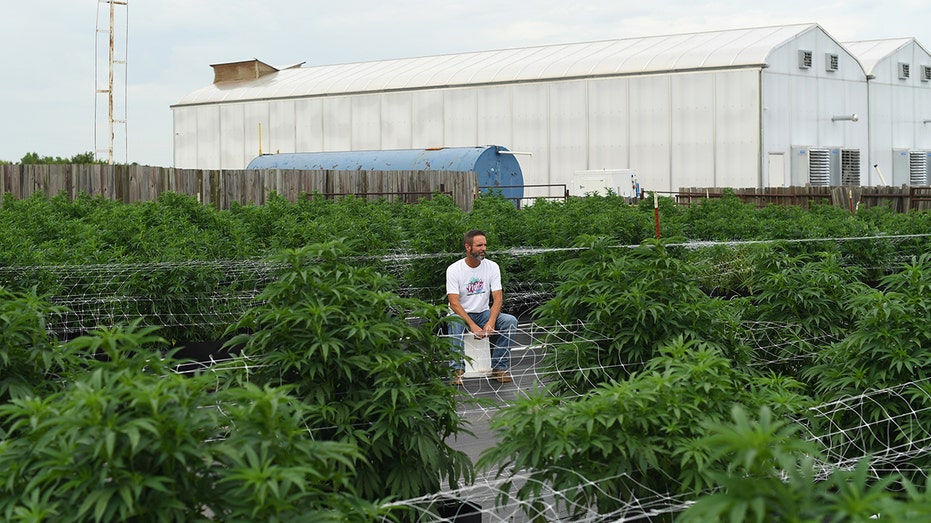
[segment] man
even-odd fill
[[[463,352],[463,335],[467,329],[478,340],[489,336],[492,342],[491,351],[492,377],[503,384],[513,381],[509,372],[510,358],[510,349],[517,326],[517,318],[501,312],[503,299],[500,269],[496,263],[485,258],[487,242],[485,234],[479,230],[471,230],[464,234],[465,257],[451,264],[446,270],[446,284],[449,307],[462,321],[450,322],[449,333],[461,356]],[[455,373],[455,383],[462,385],[463,363],[462,359],[452,362]]]

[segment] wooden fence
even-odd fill
[[[381,198],[412,203],[437,193],[450,194],[462,210],[470,211],[478,190],[476,174],[450,171],[341,171],[329,170],[315,171],[293,170],[206,170],[127,165],[34,165],[9,164],[0,166],[3,193],[22,200],[38,192],[51,197],[63,194],[72,199],[81,194],[103,197],[128,203],[155,200],[162,193],[171,192],[193,196],[220,209],[227,209],[231,203],[263,205],[271,193],[275,192],[293,202],[304,195],[319,194],[328,197],[354,195],[374,200]]]
[[[857,187],[837,186],[833,187],[815,186],[799,187],[749,188],[733,189],[733,193],[744,202],[752,203],[759,207],[771,205],[792,205],[807,208],[813,203],[824,203],[854,210],[858,207],[888,206],[898,212],[906,212],[912,210],[931,210],[931,187],[888,186],[870,187]],[[674,194],[678,204],[689,205],[707,198],[720,198],[725,190],[721,188],[682,188]]]
[[[249,170],[202,170],[130,165],[38,165],[0,164],[0,177],[3,192],[21,200],[37,193],[52,197],[63,194],[72,199],[81,194],[103,197],[128,203],[155,200],[162,193],[173,192],[192,196],[219,209],[227,209],[231,203],[263,205],[273,191],[294,203],[304,195],[319,194],[329,198],[353,195],[373,200],[382,199],[412,203],[437,193],[450,194],[462,210],[469,211],[479,190],[476,174],[451,171],[423,171]],[[732,189],[734,194],[744,201],[763,207],[770,205],[795,205],[807,208],[814,202],[854,208],[880,205],[889,206],[899,212],[931,209],[931,187],[835,187],[806,186],[802,187]],[[707,198],[720,198],[724,192],[724,188],[680,188],[678,192],[664,193],[675,197],[678,204],[689,205]]]

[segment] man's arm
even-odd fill
[[[449,308],[464,320],[475,337],[475,338],[480,339],[486,335],[486,330],[473,321],[461,304],[459,298],[459,294],[448,294]],[[494,323],[491,324],[493,328]]]
[[[496,320],[502,308],[503,296],[503,291],[500,289],[492,292],[492,301],[490,307],[489,321],[483,328],[483,332],[487,335],[491,334],[495,331]]]

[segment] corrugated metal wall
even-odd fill
[[[752,71],[697,73],[468,88],[230,104],[175,108],[176,166],[194,165],[210,169],[240,169],[261,152],[302,152],[471,146],[501,143],[515,151],[533,153],[518,157],[527,184],[569,184],[576,170],[634,168],[643,186],[666,191],[682,185],[754,184],[758,166],[758,99],[754,94],[757,77]]]
[[[803,186],[810,182],[805,172],[797,168],[799,162],[792,152],[816,148],[861,150],[861,185],[871,185],[868,166],[869,132],[869,100],[866,76],[858,61],[837,42],[823,31],[812,31],[802,35],[790,44],[778,48],[770,56],[771,66],[761,71],[761,127],[763,131],[761,179],[757,186],[766,187],[790,185]],[[838,57],[837,70],[828,71],[826,59],[829,53]],[[810,52],[811,63],[809,67],[800,67],[800,51]],[[833,117],[857,114],[860,121],[841,120],[833,121]],[[780,168],[781,172],[769,172],[774,168]]]
[[[878,63],[873,72],[874,78],[870,83],[870,98],[884,102],[871,109],[869,124],[871,128],[871,161],[881,167],[888,182],[895,185],[908,184],[911,179],[907,161],[901,161],[902,152],[907,156],[909,151],[931,151],[931,122],[923,123],[931,118],[931,81],[923,79],[921,66],[931,66],[931,58],[925,50],[913,42]],[[907,64],[910,70],[907,78],[900,78],[899,63]]]
[[[792,151],[806,147],[860,150],[861,184],[879,184],[872,170],[869,151],[871,118],[865,73],[855,58],[822,29],[815,27],[780,45],[768,56],[766,67],[752,66],[733,68],[722,65],[685,71],[491,85],[355,94],[175,107],[175,166],[215,169],[240,169],[261,152],[302,152],[470,146],[501,144],[514,151],[533,153],[519,158],[526,184],[571,184],[574,171],[601,169],[634,169],[643,188],[670,192],[685,186],[765,187],[808,184],[794,168]],[[840,68],[831,72],[824,68],[825,53],[837,54]],[[799,68],[798,50],[811,51],[812,67]],[[832,121],[832,116],[857,113],[860,122]],[[912,104],[892,114],[893,119],[918,108]],[[897,135],[880,121],[879,134]],[[882,99],[895,99],[897,93],[882,93]],[[545,196],[554,196],[560,189],[553,187]]]

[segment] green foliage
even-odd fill
[[[538,323],[576,330],[575,340],[547,339],[546,388],[503,410],[494,421],[503,441],[483,459],[483,465],[524,469],[538,481],[508,487],[530,503],[547,488],[561,489],[581,515],[590,506],[607,513],[619,508],[617,497],[669,491],[691,496],[708,486],[732,497],[702,504],[710,520],[772,520],[791,513],[845,522],[882,507],[884,518],[905,520],[902,506],[876,501],[892,490],[920,518],[929,497],[909,482],[838,471],[811,489],[810,460],[850,463],[872,452],[907,451],[884,459],[890,468],[925,471],[931,464],[916,447],[927,438],[931,390],[924,382],[929,376],[931,255],[926,255],[931,213],[864,209],[855,214],[833,206],[755,208],[730,194],[686,208],[659,198],[663,241],[654,240],[652,197],[632,206],[616,195],[537,201],[520,209],[499,196],[482,196],[468,213],[442,194],[416,205],[311,196],[293,203],[273,194],[265,206],[237,205],[224,212],[180,194],[165,193],[155,201],[129,205],[83,195],[3,200],[0,212],[0,453],[1,512],[9,519],[152,519],[156,493],[165,497],[165,520],[199,519],[206,509],[224,520],[363,519],[372,515],[371,501],[417,497],[474,478],[470,462],[444,442],[464,428],[455,411],[457,392],[446,384],[451,349],[435,335],[444,317],[443,274],[447,263],[461,255],[461,233],[472,227],[486,230],[507,282],[556,290],[551,300],[534,312]],[[127,306],[114,299],[113,318],[138,318],[174,326],[157,334],[170,339],[214,339],[239,332],[249,359],[236,362],[242,373],[220,367],[210,382],[194,376],[178,382],[166,346],[140,323],[127,331],[107,328],[61,347],[48,335],[50,318],[70,317],[41,298],[63,296],[62,268],[77,274],[67,284],[105,297],[110,290],[85,265],[159,263],[164,267],[136,273],[120,292],[147,298]],[[211,317],[199,331],[172,316],[215,298],[216,314],[231,315],[222,294],[265,284],[245,275],[233,282],[216,260],[257,260],[272,255],[280,274],[238,324],[227,330]],[[802,453],[788,419],[804,420],[811,440],[830,450]],[[725,425],[734,402],[759,415],[733,419],[730,436],[704,437]],[[756,243],[706,245],[705,240],[764,240]],[[543,254],[523,254],[513,247],[551,248]],[[796,463],[797,477],[782,477],[788,463]],[[170,482],[186,492],[161,493]],[[400,296],[422,296],[440,307]],[[120,405],[111,412],[90,405]]]
[[[198,203],[194,198],[165,192],[156,201],[127,205],[100,198],[81,196],[70,202],[63,196],[50,199],[40,195],[21,200],[6,198],[0,211],[0,222],[3,232],[0,236],[0,260],[10,265],[82,265],[90,263],[131,263],[185,260],[243,259],[263,253],[243,239],[237,238],[237,225],[229,219],[229,215]]]
[[[68,367],[68,360],[60,351],[56,350],[56,341],[49,336],[47,325],[47,316],[61,311],[60,307],[53,307],[37,295],[34,288],[24,292],[12,292],[0,286],[0,405],[14,399],[20,399],[36,393],[57,389],[56,376]],[[0,435],[5,424],[0,419]]]
[[[444,195],[436,195],[430,200],[424,200],[415,206],[405,206],[403,210],[401,227],[405,235],[400,245],[405,251],[415,253],[437,253],[453,251],[457,253],[461,250],[463,234],[469,229],[474,228],[467,221],[469,216],[459,208],[451,197]],[[485,200],[484,196],[479,201]]]
[[[363,454],[355,480],[358,491],[369,499],[388,497],[410,498],[438,491],[444,476],[453,484],[472,477],[471,464],[466,455],[447,446],[446,438],[463,430],[456,411],[456,390],[447,384],[453,352],[450,344],[436,334],[443,318],[443,309],[417,300],[401,298],[389,291],[390,281],[369,268],[354,266],[345,261],[345,247],[337,242],[284,251],[278,258],[287,268],[260,296],[261,302],[235,328],[250,331],[233,339],[230,344],[244,343],[243,352],[255,361],[244,378],[261,385],[290,385],[295,395],[307,403],[320,406],[305,417],[306,426],[316,440],[340,442],[357,446]],[[424,319],[419,326],[404,320],[410,316]]]
[[[800,207],[771,205],[761,209],[742,201],[732,192],[726,191],[721,198],[704,200],[671,216],[673,224],[681,224],[680,234],[692,240],[712,240],[719,241],[742,240],[813,239],[870,237],[904,230],[901,216],[874,208],[861,210],[854,218],[845,208],[824,204],[813,204],[807,210]],[[842,242],[838,245],[832,241],[810,241],[783,245],[789,255],[816,254],[825,250],[837,249],[841,256],[850,263],[871,270],[887,267],[893,259],[896,244],[886,241],[871,241],[865,249],[862,242]],[[908,233],[918,233],[915,228]]]
[[[95,153],[89,151],[77,154],[69,158],[45,156],[41,156],[37,153],[33,152],[26,153],[20,161],[21,164],[71,164],[75,165],[92,164],[102,164],[107,162],[97,159]]]
[[[469,228],[482,229],[488,237],[493,238],[499,243],[518,246],[521,239],[522,231],[521,211],[510,201],[498,195],[478,197],[474,202],[472,211],[469,217]],[[454,228],[453,232],[458,232],[459,244],[462,244],[461,238],[463,231]]]
[[[155,201],[127,204],[79,195],[71,201],[64,195],[50,198],[37,194],[22,201],[6,196],[0,209],[0,261],[8,265],[81,265],[89,263],[129,263],[205,259],[255,259],[285,248],[298,248],[307,244],[345,239],[353,254],[369,256],[459,253],[462,232],[474,227],[485,229],[497,251],[518,247],[565,248],[584,245],[585,237],[600,237],[614,245],[635,245],[654,237],[652,197],[633,205],[616,195],[537,201],[520,209],[499,195],[478,197],[471,213],[462,212],[448,196],[438,195],[414,205],[356,198],[328,199],[316,194],[292,203],[273,193],[264,206],[234,204],[225,212],[197,202],[193,197],[164,193]],[[849,237],[921,233],[931,225],[928,213],[897,214],[866,208],[855,217],[833,206],[755,208],[730,194],[685,208],[677,206],[672,198],[659,198],[663,239],[736,240]],[[919,254],[928,242],[918,239],[857,242],[810,241],[785,245],[787,254],[817,253],[832,247],[848,264],[869,268],[869,279],[878,279],[904,246],[908,253]],[[744,249],[748,252],[695,249],[687,259],[707,268],[700,285],[711,292],[742,293],[740,273],[712,271],[722,263],[742,266],[754,248]],[[557,280],[556,268],[575,254],[569,249],[532,256],[495,256],[505,269],[505,277],[521,282],[544,283]],[[442,263],[418,258],[398,270],[406,286],[421,289],[442,286]]]
[[[565,201],[540,199],[525,207],[517,215],[517,224],[510,227],[510,234],[504,234],[495,241],[505,246],[567,249],[563,251],[553,251],[507,260],[502,265],[505,277],[510,277],[516,281],[551,283],[558,280],[557,269],[561,264],[576,257],[576,252],[570,248],[585,243],[585,238],[598,237],[617,245],[635,245],[654,235],[652,215],[642,212],[635,206],[629,205],[625,199],[614,194],[603,196],[572,197]],[[488,222],[494,222],[497,218],[490,218]]]
[[[857,315],[850,301],[867,290],[861,280],[862,270],[842,264],[837,254],[829,253],[792,255],[774,248],[760,251],[749,263],[755,268],[745,282],[750,294],[741,310],[742,320],[749,330],[768,328],[775,342],[771,352],[757,355],[760,360],[779,362],[768,366],[768,370],[776,370],[795,376],[809,363],[809,357],[823,346],[841,338],[849,332]]]
[[[925,379],[931,376],[931,327],[927,320],[931,312],[931,254],[924,254],[904,266],[901,271],[886,276],[880,283],[880,288],[863,292],[851,298],[852,317],[856,319],[851,332],[842,340],[827,347],[818,354],[816,363],[807,373],[816,384],[818,392],[830,399],[851,395],[867,389],[883,389]]]
[[[270,239],[270,247],[277,250],[298,248],[311,243],[319,243],[345,238],[353,240],[348,246],[360,254],[383,253],[396,247],[401,241],[401,231],[397,226],[397,215],[404,204],[390,203],[384,200],[369,202],[364,199],[350,196],[336,200],[318,196],[302,199],[292,206],[280,200],[279,208],[287,212],[276,213],[278,219],[274,226],[274,234]]]
[[[888,207],[877,206],[859,210],[857,214],[857,221],[863,223],[865,227],[879,235],[919,235],[912,238],[901,238],[894,240],[871,242],[866,250],[870,257],[863,261],[873,260],[871,266],[887,268],[892,265],[896,258],[918,256],[927,250],[928,244],[928,239],[925,235],[931,230],[931,212],[923,211],[913,211],[899,214]]]
[[[413,289],[422,290],[420,298],[433,303],[446,303],[445,286],[445,268],[463,252],[463,234],[474,226],[468,223],[469,215],[457,207],[454,199],[445,195],[436,195],[430,200],[423,200],[415,206],[402,206],[399,229],[405,231],[392,252],[408,255],[412,255],[412,259],[403,265],[402,283]],[[417,257],[416,253],[449,253],[447,257]]]
[[[843,409],[826,409],[826,414],[812,418],[812,423],[827,434],[824,438],[834,447],[849,452],[884,452],[892,445],[909,447],[915,441],[925,438],[931,418],[928,413],[929,397],[926,382],[931,375],[931,327],[927,321],[931,308],[928,292],[931,288],[931,254],[923,254],[904,266],[901,271],[889,275],[880,282],[880,289],[869,290],[851,298],[852,317],[857,318],[851,330],[843,339],[822,348],[817,353],[811,366],[803,371],[803,376],[811,383],[816,394],[825,401],[840,401],[870,391],[881,400],[868,402]],[[923,454],[909,459],[909,466],[921,469],[931,465],[931,459]],[[830,426],[861,427],[866,422],[870,430],[828,432],[822,428]]]
[[[762,222],[756,218],[756,209],[752,204],[744,203],[732,192],[727,191],[721,198],[706,199],[695,205],[686,208],[682,213],[681,220],[684,224],[682,234],[692,239],[701,240],[747,240],[762,237]]]
[[[723,492],[703,496],[676,521],[693,521],[808,521],[806,512],[814,506],[813,491],[815,466],[814,459],[820,449],[805,441],[799,435],[800,427],[774,417],[767,407],[761,407],[759,420],[750,419],[743,408],[734,405],[730,424],[723,420],[704,421],[710,432],[701,442],[703,447],[708,449],[709,475]]]
[[[709,295],[727,297],[734,297],[746,294],[750,288],[749,281],[757,271],[755,263],[762,253],[768,250],[767,246],[755,244],[740,244],[734,245],[718,244],[696,249],[689,249],[682,253],[682,260],[693,268],[693,273],[698,285]]]
[[[552,385],[560,392],[586,390],[597,384],[622,379],[653,357],[661,345],[676,337],[728,343],[721,321],[727,321],[720,302],[704,293],[690,273],[691,268],[661,243],[653,241],[635,249],[616,248],[600,240],[593,240],[577,258],[566,262],[559,268],[560,282],[553,298],[536,310],[537,322],[546,325],[582,323],[579,341],[562,346],[544,359],[546,371],[560,377]]]
[[[303,421],[314,407],[302,403],[284,389],[246,387],[215,390],[216,378],[210,375],[184,376],[174,371],[177,361],[157,354],[164,343],[151,328],[131,326],[101,330],[69,342],[63,350],[82,357],[83,363],[62,389],[42,396],[25,396],[0,405],[0,419],[8,429],[0,447],[0,511],[5,520],[78,521],[206,521],[215,516],[228,521],[290,521],[302,516],[321,521],[370,521],[377,509],[354,495],[351,485],[359,450],[350,445],[308,439]]]
[[[234,425],[215,446],[213,457],[221,467],[214,475],[216,481],[211,510],[225,520],[276,521],[312,520],[317,521],[370,521],[375,519],[379,512],[374,505],[356,495],[353,486],[362,454],[355,445],[331,441],[319,441],[310,436],[304,421],[326,406],[304,404],[286,388],[260,387],[245,383],[244,387],[234,387],[217,394],[223,403],[223,413]]]
[[[928,520],[931,516],[926,494],[919,492],[894,474],[878,478],[873,475],[868,459],[860,460],[854,470],[832,469],[826,479],[815,478],[815,473],[823,464],[822,449],[804,440],[799,433],[801,427],[774,416],[766,406],[760,407],[757,419],[751,418],[743,407],[735,406],[730,421],[705,421],[709,433],[700,443],[710,451],[708,458],[708,475],[714,479],[715,492],[702,496],[675,520],[680,523],[703,522],[743,522],[798,521],[866,522],[874,519],[899,522]],[[896,494],[904,483],[905,495]]]
[[[657,356],[649,361],[643,370],[626,379],[597,386],[589,394],[571,399],[555,396],[544,390],[539,390],[503,409],[492,421],[492,428],[500,432],[498,443],[482,455],[479,466],[497,465],[498,476],[511,468],[531,475],[527,481],[506,480],[503,486],[505,494],[515,489],[518,500],[527,501],[538,499],[549,489],[567,493],[566,509],[578,517],[594,507],[603,515],[619,509],[631,499],[648,497],[657,492],[675,494],[700,492],[709,486],[710,479],[703,470],[715,446],[699,443],[706,434],[702,421],[725,421],[733,403],[755,407],[775,397],[762,391],[772,388],[784,394],[783,412],[792,412],[807,404],[808,399],[796,393],[792,399],[785,393],[792,385],[768,380],[757,380],[737,370],[719,349],[708,343],[676,337],[661,347]],[[593,482],[580,482],[579,478],[599,479]]]

